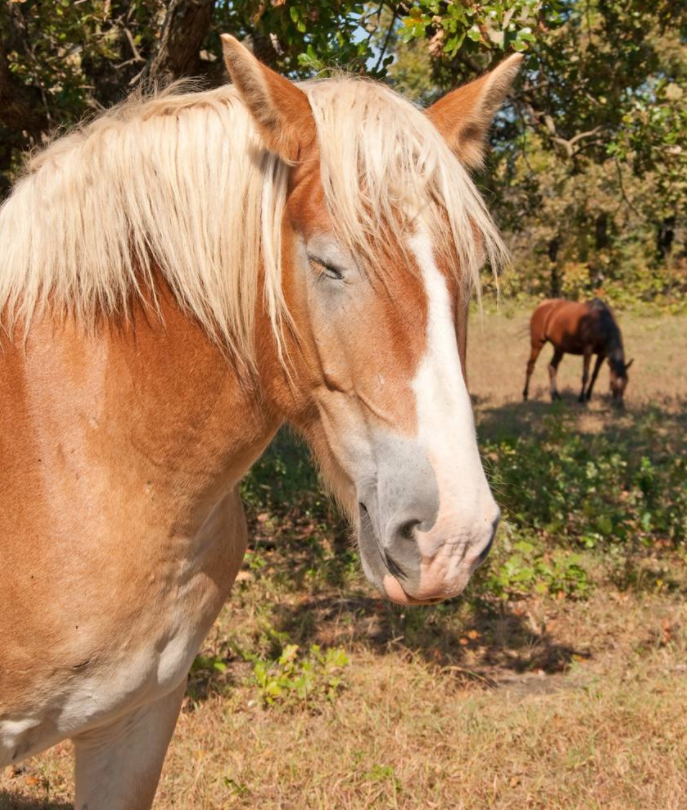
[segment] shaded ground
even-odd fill
[[[687,782],[687,724],[684,713],[687,697],[685,610],[682,598],[601,592],[585,603],[527,600],[488,620],[455,610],[438,619],[419,611],[410,622],[380,609],[377,624],[388,640],[365,643],[362,630],[373,621],[367,609],[344,645],[353,660],[345,675],[346,688],[335,702],[294,709],[263,707],[239,666],[237,677],[211,676],[196,700],[188,699],[165,768],[157,808],[327,808],[518,808],[682,809]],[[0,792],[0,808],[67,810],[71,772],[68,745],[63,745],[29,762],[21,775],[3,777],[2,786],[15,800]],[[248,584],[225,611],[205,652],[213,655],[239,623],[249,624],[253,605]],[[343,642],[342,625],[356,624],[359,604],[350,602],[328,615],[318,614],[318,630],[309,637],[325,642],[329,636]],[[455,648],[450,657],[431,660],[441,638]],[[275,613],[285,615],[293,597],[284,596]],[[565,651],[563,655],[550,664],[550,650]],[[469,631],[482,626],[479,637]]]

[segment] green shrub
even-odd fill
[[[503,600],[522,598],[536,594],[541,595],[552,594],[577,598],[583,598],[588,595],[590,588],[589,577],[581,555],[561,549],[555,549],[549,552],[524,539],[498,555],[502,560],[496,558],[477,582],[479,591],[482,595],[493,596]]]
[[[570,543],[589,548],[610,542],[638,542],[647,544],[656,539],[667,540],[675,545],[684,543],[687,532],[687,462],[683,455],[676,455],[661,447],[657,438],[653,459],[634,450],[627,440],[599,435],[586,435],[571,431],[563,415],[549,417],[544,430],[536,434],[486,444],[485,452],[501,501],[516,529],[530,531],[558,544]]]
[[[504,539],[503,531],[490,562],[476,579],[468,594],[497,599],[520,598],[528,593],[552,593],[579,598],[588,593],[590,577],[577,553],[595,549],[601,561],[617,568],[628,582],[635,567],[622,559],[627,555],[640,559],[648,550],[684,548],[687,535],[687,463],[678,440],[661,430],[661,413],[650,411],[635,417],[630,430],[617,428],[614,421],[600,434],[579,433],[574,414],[555,408],[531,432],[482,440],[481,445],[488,473],[515,540]],[[360,565],[345,522],[322,490],[307,450],[288,434],[282,434],[242,484],[256,545],[248,560],[252,575],[286,590],[304,589],[312,594],[332,586],[347,590],[356,582]],[[290,640],[286,638],[259,653],[272,661]]]
[[[319,645],[311,645],[306,655],[301,655],[299,645],[287,644],[277,660],[253,659],[253,673],[263,704],[272,705],[277,703],[288,705],[307,702],[312,706],[335,699],[343,687],[342,673],[351,661],[343,648],[339,647],[323,651]]]

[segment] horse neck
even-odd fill
[[[606,344],[606,352],[609,362],[615,367],[620,368],[625,366],[624,348],[621,333],[614,321],[612,322],[610,334]]]
[[[184,313],[167,290],[159,294],[161,317],[141,305],[135,306],[128,324],[103,326],[91,335],[71,323],[56,328],[52,320],[32,324],[24,360],[22,374],[30,380],[24,402],[15,402],[10,411],[25,410],[32,415],[31,435],[44,437],[46,444],[73,448],[73,457],[85,471],[104,470],[107,479],[127,490],[133,509],[154,510],[154,522],[168,527],[172,533],[193,536],[215,505],[235,486],[252,463],[259,457],[281,423],[278,414],[266,404],[258,389],[241,381],[224,354],[199,325]],[[20,467],[26,452],[19,438],[12,453]],[[55,478],[60,478],[61,460],[56,457],[53,462],[43,459],[44,468],[51,465]],[[148,493],[154,493],[155,504],[144,503]]]
[[[236,365],[193,319],[186,315],[170,295],[166,295],[162,304],[163,324],[154,324],[135,330],[135,354],[128,334],[119,345],[121,358],[141,381],[154,375],[154,385],[145,385],[146,397],[136,404],[146,431],[162,456],[180,467],[174,487],[193,481],[192,489],[199,493],[206,491],[210,501],[234,486],[261,454],[281,424],[282,418],[255,378],[248,373],[237,371]],[[168,424],[160,425],[160,413],[170,414]]]

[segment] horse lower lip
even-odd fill
[[[396,577],[389,574],[384,577],[382,590],[387,599],[397,604],[406,605],[415,605],[417,606],[435,604],[443,601],[443,597],[433,597],[418,599],[408,594],[404,589]]]

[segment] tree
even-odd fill
[[[528,48],[530,55],[510,107],[500,116],[492,136],[494,148],[488,172],[479,179],[488,189],[498,221],[509,232],[521,278],[526,277],[530,290],[581,295],[610,282],[637,278],[652,292],[676,281],[687,287],[683,261],[676,252],[684,251],[687,178],[687,81],[686,58],[687,10],[684,3],[633,0],[572,0],[556,3],[514,5],[506,12],[483,5],[479,13],[487,16],[470,28],[463,42],[451,30],[456,14],[467,14],[463,6],[420,1],[412,16],[418,20],[399,34],[411,44],[389,70],[403,88],[427,101],[478,72],[493,55],[484,41],[505,45],[501,31],[490,28],[489,18],[497,20],[513,48]]]
[[[373,5],[352,0],[270,0],[168,0],[82,0],[78,4],[67,0],[7,0],[0,7],[0,176],[6,189],[20,152],[40,143],[53,129],[67,126],[89,113],[119,102],[137,85],[166,83],[184,77],[201,77],[208,87],[225,80],[218,34],[225,30],[250,41],[260,59],[295,77],[305,77],[329,67],[342,67],[383,76],[392,56],[377,40],[384,35],[388,44],[396,24],[412,25],[407,30],[417,31],[418,19],[415,8],[391,1]],[[472,11],[457,25],[466,31],[474,16]],[[523,0],[499,0],[498,5],[505,7],[522,4]],[[486,4],[474,3],[480,19],[486,14]],[[388,18],[391,28],[382,35],[379,26]]]
[[[653,291],[674,281],[683,263],[687,189],[687,9],[683,0],[419,0],[364,2],[345,0],[87,0],[8,0],[0,6],[0,195],[7,188],[25,150],[41,142],[54,130],[119,101],[135,88],[195,75],[208,87],[225,81],[218,34],[226,30],[249,42],[261,60],[297,79],[340,66],[390,81],[419,102],[430,102],[458,83],[472,79],[510,50],[529,54],[521,81],[492,132],[493,151],[486,170],[478,179],[512,245],[527,289],[582,293],[614,280],[642,277]]]

